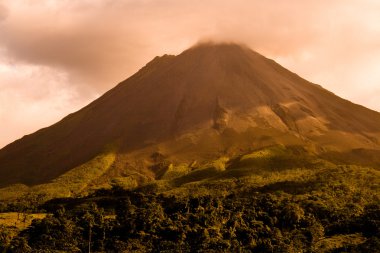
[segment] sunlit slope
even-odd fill
[[[243,46],[232,44],[202,44],[189,49],[177,56],[156,57],[138,72],[81,110],[68,116],[59,122],[20,139],[0,150],[0,187],[18,183],[33,185],[49,182],[72,169],[87,163],[102,153],[108,145],[117,143],[118,147],[112,166],[108,168],[102,180],[107,182],[107,177],[120,177],[136,171],[141,178],[156,179],[161,176],[161,159],[177,165],[197,162],[201,165],[224,156],[231,157],[251,150],[274,145],[300,145],[315,153],[322,154],[338,161],[350,158],[350,163],[357,163],[358,157],[351,154],[363,154],[360,159],[379,165],[380,114],[338,97],[319,86],[305,80],[269,59]],[[371,159],[362,159],[369,155]]]

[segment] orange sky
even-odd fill
[[[88,103],[135,72],[156,55],[177,54],[201,40],[234,41],[246,44],[253,49],[276,61],[310,81],[320,84],[338,95],[376,110],[380,111],[380,28],[380,1],[374,0],[282,0],[207,0],[74,0],[0,0],[0,147],[21,137],[51,124]]]

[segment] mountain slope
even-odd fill
[[[116,151],[116,157],[107,177],[122,176],[137,173],[140,177],[157,178],[162,161],[170,161],[176,163],[187,163],[207,161],[226,154],[231,155],[274,144],[293,145],[301,145],[319,154],[345,153],[349,154],[352,150],[367,150],[376,154],[380,148],[380,114],[376,112],[338,97],[319,86],[305,80],[274,62],[243,46],[232,44],[202,44],[189,49],[177,56],[168,56],[156,57],[138,72],[81,110],[68,116],[57,123],[20,139],[0,150],[0,186],[18,183],[32,185],[47,182],[90,160],[112,145]]]

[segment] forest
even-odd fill
[[[209,167],[200,168],[181,176],[169,177],[129,189],[115,183],[108,189],[99,189],[82,196],[53,198],[45,201],[44,196],[36,195],[25,196],[14,201],[0,203],[0,213],[14,213],[26,215],[44,214],[18,229],[11,224],[4,225],[0,222],[0,252],[285,252],[380,252],[380,231],[379,170],[353,165],[338,165],[330,163],[322,163],[296,157],[281,160],[278,156],[265,162],[255,159],[254,163],[263,169],[253,169],[255,164],[246,157],[242,159],[233,161],[223,170],[219,160],[214,163],[214,171]],[[243,169],[248,163],[250,170]],[[171,176],[175,169],[171,168]]]

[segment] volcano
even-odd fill
[[[70,115],[53,125],[21,138],[0,150],[0,187],[18,183],[29,185],[46,183],[75,168],[79,168],[105,152],[112,152],[113,158],[101,176],[105,180],[118,176],[135,175],[142,178],[154,179],[159,177],[161,168],[158,164],[165,160],[175,164],[189,164],[200,163],[226,155],[231,156],[254,149],[273,145],[300,146],[322,156],[332,155],[348,159],[379,163],[380,137],[380,113],[342,99],[320,86],[307,81],[271,60],[242,45],[223,43],[219,44],[208,43],[195,46],[176,56],[166,55],[155,58],[135,74],[80,110]]]

